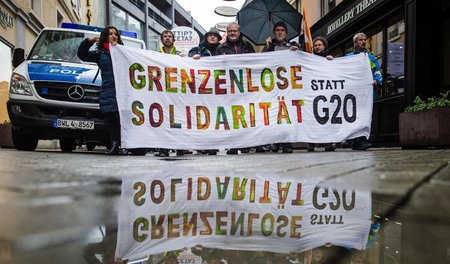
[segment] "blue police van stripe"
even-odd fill
[[[101,79],[100,74],[97,78],[93,84],[92,82],[94,79],[98,69],[96,68],[88,68],[68,66],[57,65],[43,64],[28,64],[28,73],[31,81],[43,81],[66,82],[79,83],[93,85],[101,85]]]

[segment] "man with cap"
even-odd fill
[[[188,55],[189,57],[193,57],[195,59],[200,59],[200,57],[209,56],[215,56],[217,47],[220,45],[219,41],[223,39],[220,35],[218,30],[214,28],[211,28],[205,35],[205,40],[202,41],[199,45],[200,46],[195,47],[190,50]]]
[[[287,50],[289,49],[293,51],[298,50],[299,50],[299,44],[295,42],[290,42],[286,40],[287,31],[287,27],[285,23],[281,21],[278,22],[274,24],[273,32],[275,36],[274,40],[269,36],[266,40],[266,44],[262,52],[270,51]]]
[[[205,40],[202,41],[199,45],[199,46],[193,48],[189,51],[188,56],[193,58],[194,59],[200,59],[201,57],[210,56],[215,56],[216,54],[216,50],[220,43],[219,42],[222,38],[220,35],[218,30],[214,28],[211,28],[205,35]],[[208,154],[211,155],[216,155],[218,151],[219,150],[213,149],[209,150],[207,150]]]

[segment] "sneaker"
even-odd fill
[[[231,149],[227,151],[226,154],[229,155],[237,155],[238,153],[238,149]]]
[[[283,153],[293,153],[293,149],[290,147],[284,147],[282,150]]]

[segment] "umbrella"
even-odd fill
[[[284,22],[287,26],[287,34],[286,39],[291,39],[299,35],[301,24],[302,15],[285,0],[254,0],[239,11],[237,15],[241,33],[257,45],[261,45],[265,44],[265,40],[273,30],[273,25],[280,21]]]

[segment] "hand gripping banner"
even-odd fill
[[[213,56],[195,60],[191,58],[126,47],[118,45],[111,48],[117,99],[120,111],[122,147],[126,148],[149,147],[159,147],[177,149],[217,149],[247,147],[272,143],[293,142],[311,142],[318,143],[339,142],[361,136],[369,137],[372,112],[372,78],[368,56],[364,54],[333,59],[329,61],[322,57],[298,51],[282,51],[252,54]]]

